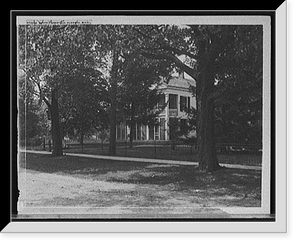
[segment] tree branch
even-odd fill
[[[192,78],[196,80],[197,78],[197,72],[192,68],[186,65],[179,59],[175,56],[170,54],[164,54],[160,53],[160,54],[155,53],[151,53],[142,51],[143,52],[138,52],[142,55],[147,58],[153,59],[164,60],[168,60],[175,63],[176,65],[177,66],[192,77]]]
[[[165,44],[166,45],[161,45],[160,48],[164,50],[171,51],[177,54],[178,55],[185,55],[196,60],[198,59],[197,55],[191,53],[187,51],[182,50]]]
[[[40,83],[31,77],[31,78],[28,79],[30,80],[37,85],[37,86],[39,90],[39,95],[37,92],[33,91],[30,92],[40,97],[40,99],[44,101],[50,110],[51,110],[51,104],[48,99],[44,96],[41,88]]]
[[[49,101],[44,95],[42,98],[43,100],[46,104],[50,110],[51,112],[52,106]]]
[[[159,47],[156,49],[161,49],[166,51],[170,51],[176,54],[177,55],[185,55],[190,57],[191,58],[196,59],[198,58],[197,55],[191,53],[187,51],[176,48],[172,46],[168,43],[161,40],[155,38],[141,31],[136,28],[134,28],[135,31],[145,38],[149,40],[151,40],[156,43]]]
[[[139,34],[145,38],[149,40],[152,40],[157,43],[160,44],[158,41],[158,40],[155,39],[151,36],[150,36],[147,34],[139,30],[138,28],[134,27],[133,26],[133,30],[137,32]]]

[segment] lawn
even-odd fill
[[[165,208],[170,212],[178,210],[186,212],[189,208],[194,209],[216,207],[260,207],[261,201],[261,171],[223,168],[216,172],[203,174],[196,172],[195,167],[191,166],[170,165],[104,160],[69,156],[55,157],[48,155],[26,153],[26,160],[23,152],[20,156],[20,168],[27,171],[26,182],[26,197],[28,206],[82,206],[120,208],[154,208],[159,210]]]
[[[116,156],[136,157],[140,158],[163,159],[170,160],[191,161],[198,161],[197,154],[195,146],[185,145],[180,145],[176,146],[175,150],[172,150],[169,144],[153,144],[153,143],[149,145],[137,143],[134,144],[133,148],[129,148],[128,143],[118,143],[117,146]],[[241,152],[231,152],[229,153],[219,153],[217,154],[219,162],[224,164],[228,164],[251,165],[260,166],[262,162],[262,153],[260,152],[245,153]],[[102,145],[98,143],[89,143],[82,146],[78,144],[69,145],[69,148],[64,150],[65,152],[70,153],[80,153],[98,155],[108,155],[108,144]]]

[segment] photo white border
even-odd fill
[[[12,222],[7,225],[3,232],[286,232],[286,172],[286,88],[286,5],[286,1],[276,10],[276,222],[241,222],[237,221],[231,222],[141,222],[74,222]],[[206,24],[215,24],[211,19]],[[238,24],[244,24],[239,20]],[[123,19],[121,24],[125,24]],[[164,19],[163,23],[168,22]],[[256,20],[260,19],[256,16]],[[22,21],[21,17],[18,21]],[[219,18],[224,18],[224,15]],[[236,18],[229,18],[233,20]],[[208,20],[207,16],[204,17]]]

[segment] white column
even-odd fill
[[[136,127],[135,136],[135,140],[138,140],[137,135],[138,134],[137,131],[137,122],[135,122],[135,129]]]
[[[166,108],[165,111],[166,111],[165,114],[165,121],[166,127],[165,129],[167,130],[165,130],[166,138],[164,139],[169,140],[168,134],[169,130],[168,124],[169,120],[169,103],[167,103]],[[166,102],[170,101],[169,100],[169,94],[165,94],[165,98]]]
[[[146,127],[146,140],[149,140],[149,129],[147,124]]]

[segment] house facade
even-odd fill
[[[170,118],[174,117],[179,118],[183,125],[188,118],[184,108],[189,108],[196,107],[196,99],[192,94],[190,90],[190,86],[195,86],[195,81],[188,79],[184,78],[184,73],[179,73],[179,77],[174,77],[169,80],[168,83],[163,83],[159,86],[159,90],[162,94],[162,101],[159,103],[166,106],[159,115],[157,120],[159,124],[155,126],[150,126],[137,123],[133,132],[133,141],[149,141],[154,140],[163,141],[170,140],[170,136],[169,125]],[[126,123],[122,123],[117,126],[117,140],[122,141],[129,138],[130,128]]]

